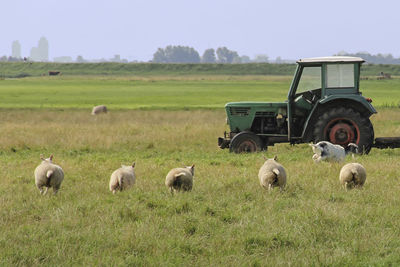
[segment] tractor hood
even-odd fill
[[[255,117],[262,116],[267,116],[276,117],[278,113],[286,115],[287,111],[287,102],[230,102],[225,105],[226,112],[227,116],[227,121],[230,126],[232,132],[248,131],[250,130]]]

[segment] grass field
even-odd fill
[[[227,102],[236,101],[273,101],[280,102],[286,100],[292,77],[286,76],[197,76],[172,77],[168,76],[153,76],[149,77],[133,76],[126,77],[116,76],[107,77],[91,76],[36,77],[32,78],[0,80],[0,108],[68,108],[89,109],[94,105],[105,104],[111,109],[200,109],[222,109]],[[361,90],[364,96],[372,98],[374,107],[399,107],[400,79],[374,80],[361,81]]]
[[[286,77],[207,77],[195,76],[182,78],[148,77],[84,77],[30,78],[0,81],[0,165],[0,266],[65,265],[102,265],[174,266],[178,265],[213,266],[394,266],[400,265],[400,171],[400,149],[372,150],[369,155],[356,157],[356,161],[362,163],[368,171],[367,181],[363,189],[346,192],[339,186],[338,177],[341,164],[312,164],[312,152],[308,145],[277,145],[261,154],[237,155],[217,148],[216,139],[226,128],[223,106],[227,101],[254,100],[284,100],[291,80]],[[376,136],[400,136],[399,80],[386,81],[362,81],[364,95],[372,97],[379,113],[372,116]],[[40,162],[40,153],[55,155],[54,161],[62,166],[66,175],[58,195],[40,196],[34,185],[33,171]],[[276,155],[289,172],[286,191],[275,190],[269,194],[258,185],[257,173],[263,162],[262,155],[269,157]],[[192,192],[171,196],[164,184],[165,175],[171,168],[195,163],[195,184]],[[108,182],[113,169],[136,161],[137,182],[133,189],[114,195],[108,191]],[[90,106],[101,103],[110,106],[111,111],[108,115],[94,117],[90,115]],[[387,96],[382,96],[379,90],[387,91]]]

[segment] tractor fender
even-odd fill
[[[344,107],[349,107],[358,111],[365,116],[369,117],[373,114],[378,113],[375,109],[365,98],[360,95],[331,95],[333,96],[328,96],[321,99],[318,102],[311,111],[306,121],[303,129],[302,138],[304,142],[308,142],[312,141],[312,134],[314,125],[319,117],[330,108],[343,106]]]
[[[355,108],[359,110],[359,108],[361,112],[365,112],[365,111],[369,112],[369,117],[373,114],[378,113],[377,112],[370,102],[368,102],[366,98],[360,95],[332,95],[325,97],[320,100],[319,103],[323,105],[329,103],[333,101],[338,101],[341,103],[351,103],[352,107],[355,103],[356,104]],[[362,110],[361,107],[356,107],[360,105],[361,105],[363,106],[365,110]]]

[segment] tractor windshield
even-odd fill
[[[296,94],[298,94],[306,91],[310,91],[316,89],[320,89],[321,87],[321,66],[315,66],[311,67],[304,67],[303,71],[302,72],[301,78],[298,84]]]

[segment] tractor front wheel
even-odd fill
[[[373,127],[369,119],[361,116],[360,113],[350,108],[334,108],[326,112],[319,117],[314,129],[314,142],[326,141],[346,147],[350,143],[354,143],[358,145],[359,149],[358,148],[359,153],[363,153],[368,154],[372,146],[374,137],[374,132]]]
[[[251,132],[240,132],[233,137],[230,143],[230,152],[239,153],[248,153],[257,152],[262,150],[266,148],[263,147],[263,142],[261,138],[255,134]]]

